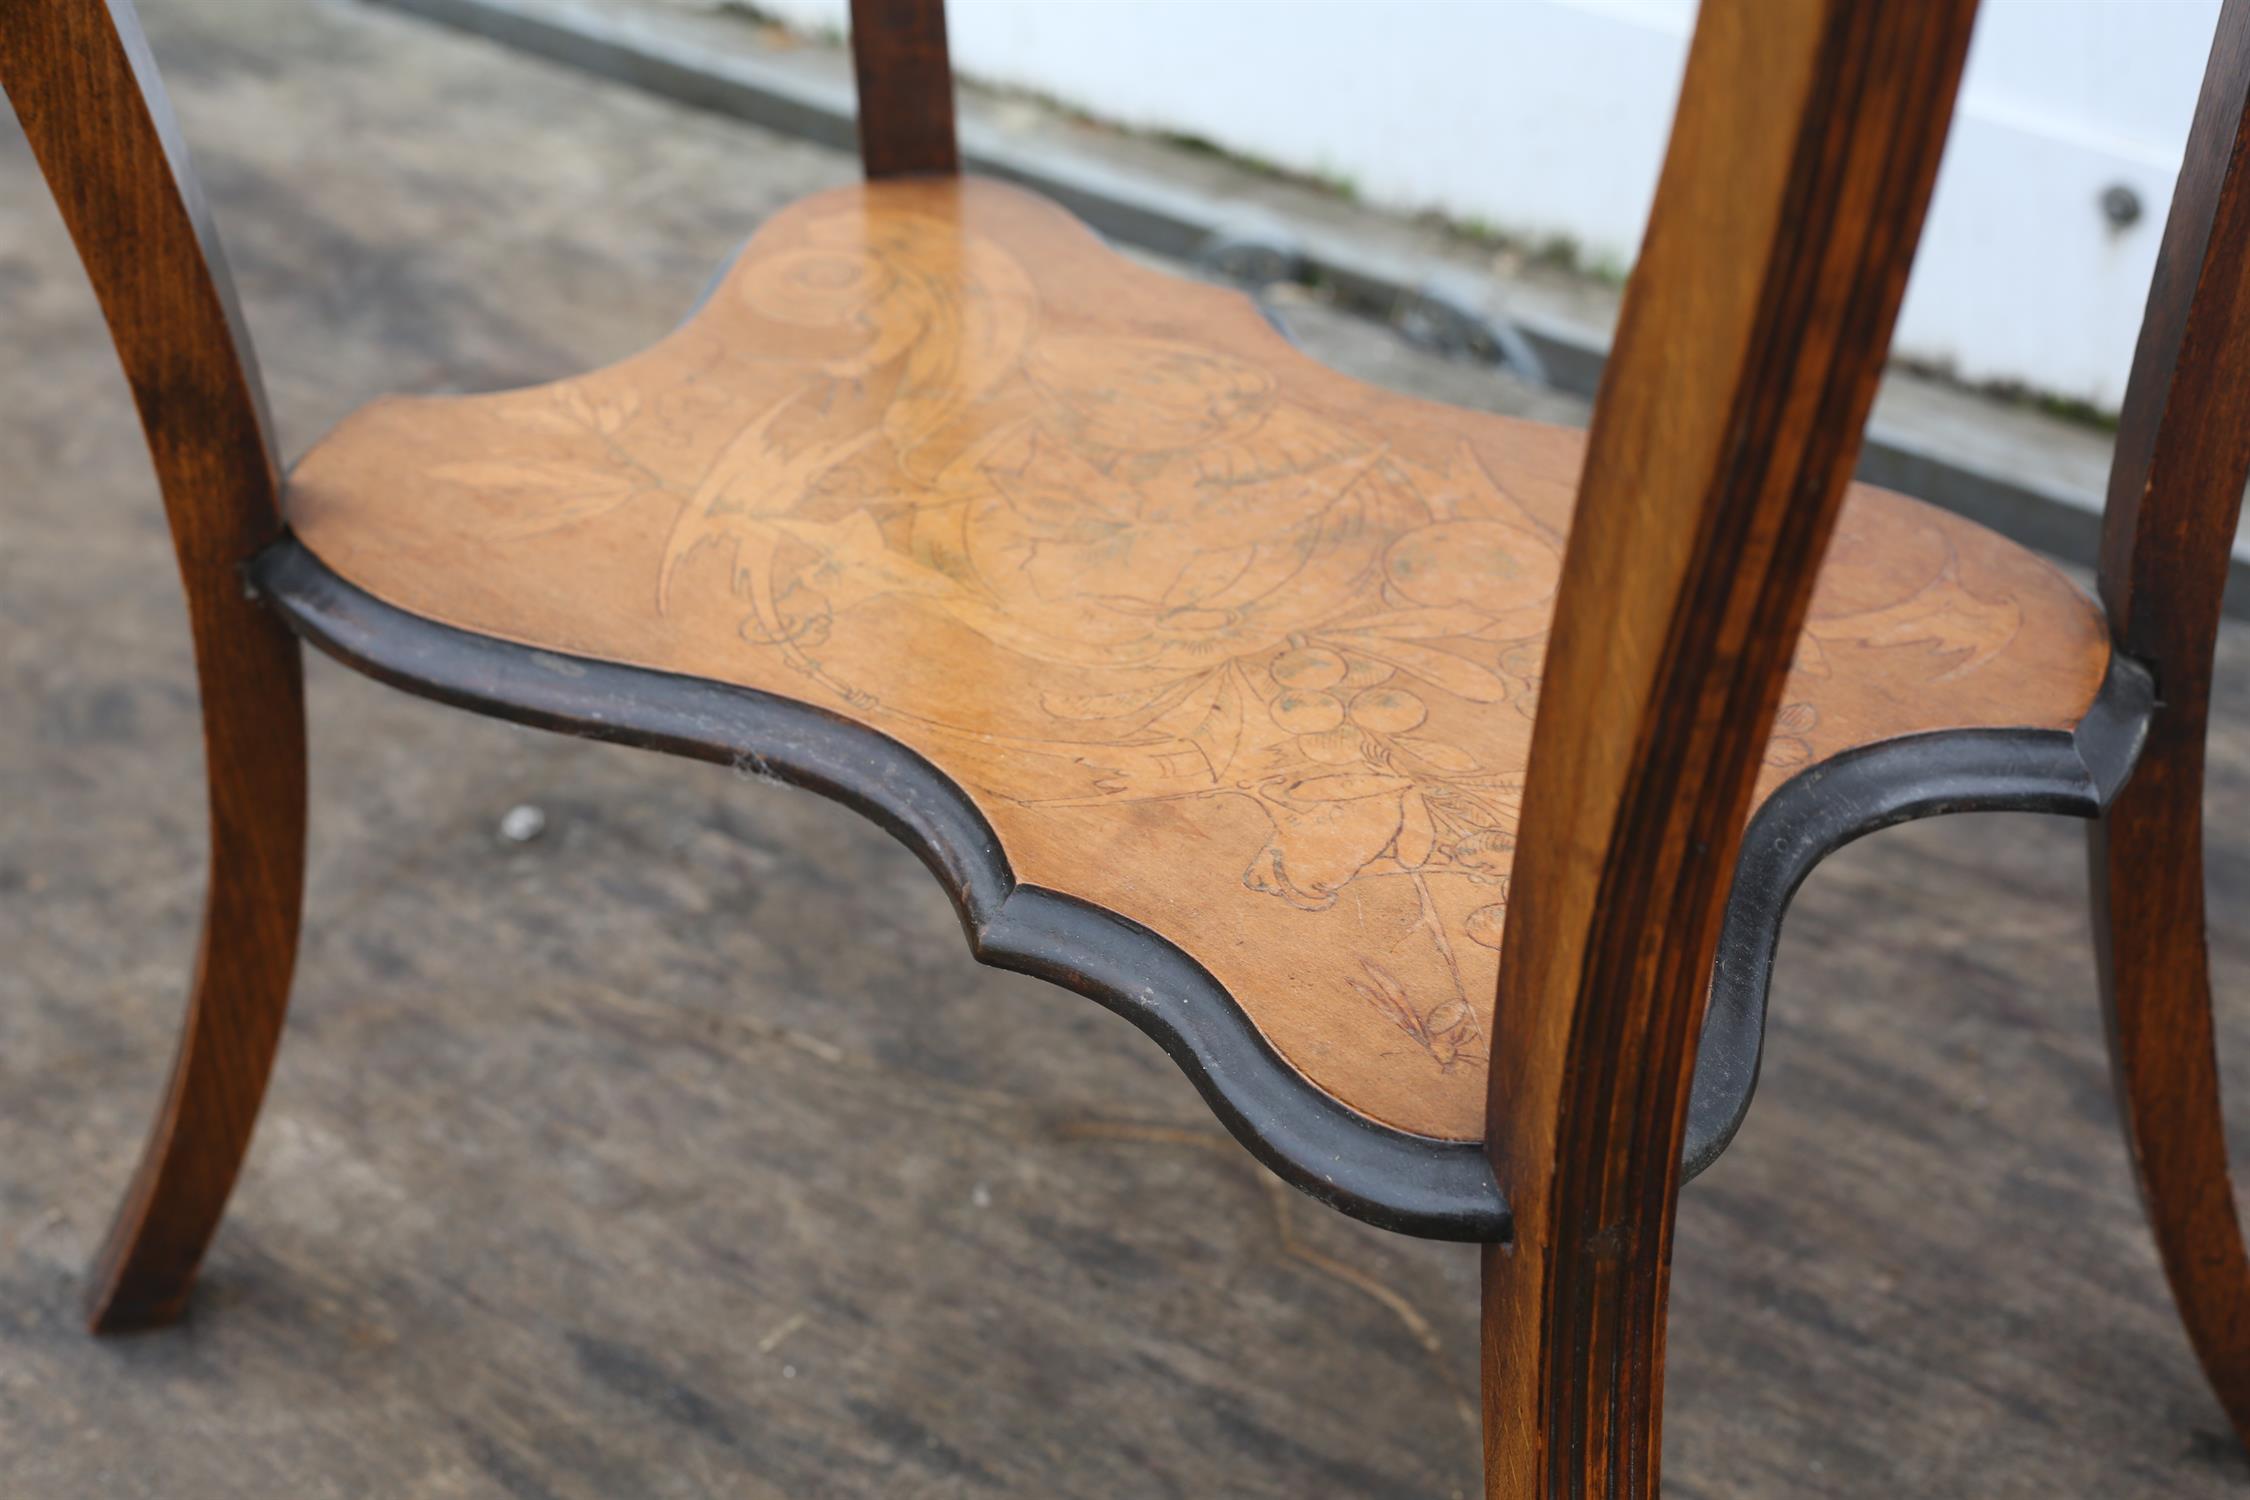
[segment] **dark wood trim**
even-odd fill
[[[2120,649],[2149,664],[2159,701],[2140,768],[2092,833],[2090,852],[2095,925],[2114,1075],[2139,1187],[2179,1310],[2210,1382],[2240,1436],[2250,1442],[2250,1262],[2231,1184],[2211,1014],[2202,833],[2208,703],[2221,607],[2250,458],[2250,0],[2229,0],[2222,14],[2170,211],[2125,399],[2105,516],[2099,587]]]
[[[348,584],[294,540],[262,553],[249,572],[259,592],[306,640],[364,673],[424,697],[528,725],[723,764],[831,797],[881,825],[924,861],[952,899],[977,960],[1060,983],[1122,1015],[1164,1047],[1239,1141],[1286,1181],[1353,1216],[1402,1233],[1466,1242],[1506,1237],[1509,1216],[1480,1146],[1431,1140],[1375,1125],[1309,1083],[1277,1054],[1207,970],[1171,943],[1138,924],[1072,898],[1016,881],[989,825],[962,790],[924,758],[889,737],[815,707],[743,688],[524,647],[439,625],[391,607]]]
[[[851,0],[851,38],[857,90],[857,133],[864,174],[870,180],[901,176],[957,174],[959,166],[944,0]]]
[[[303,864],[306,776],[299,650],[289,631],[245,599],[239,565],[280,533],[277,471],[258,377],[221,254],[145,42],[128,0],[9,0],[0,6],[0,77],[87,269],[140,413],[178,558],[194,645],[202,706],[211,840],[206,906],[179,1051],[146,1151],[91,1274],[89,1320],[101,1332],[165,1323],[177,1315],[240,1169],[277,1045],[296,953]]]
[[[1746,831],[1730,892],[1695,1065],[1683,1152],[1683,1181],[1699,1175],[1725,1151],[1748,1112],[1757,1083],[1773,965],[1783,919],[1799,886],[1826,855],[1869,834],[1906,822],[1956,812],[2014,810],[2097,818],[2130,776],[2146,736],[2155,698],[2146,669],[2114,656],[2099,696],[2075,732],[2027,729],[1950,732],[1909,737],[1844,753],[1798,774],[1766,800]]]
[[[1412,1236],[1479,1241],[1506,1237],[1510,1215],[1479,1145],[1433,1141],[1376,1125],[1309,1084],[1269,1046],[1210,973],[1156,933],[1085,902],[1015,882],[989,825],[955,784],[919,755],[867,727],[791,700],[680,676],[542,651],[432,623],[383,603],[343,580],[299,543],[289,539],[259,556],[249,573],[261,596],[309,641],[356,670],[423,697],[526,725],[724,764],[819,793],[860,811],[914,851],[948,891],[978,961],[1048,979],[1123,1014],[1167,1050],[1238,1139],[1279,1176],[1354,1217]],[[1966,731],[1900,740],[1808,769],[1776,792],[1758,821],[1758,842],[1777,851],[1762,864],[1746,858],[1729,905],[1726,949],[1760,959],[1721,971],[1705,1035],[1710,1079],[1697,1075],[1697,1117],[1683,1174],[1691,1177],[1719,1155],[1751,1101],[1766,1009],[1765,986],[1782,916],[1802,877],[1829,851],[1882,826],[1943,812],[2027,807],[2091,816],[2129,762],[2146,714],[2145,676],[2121,665],[2080,733]]]

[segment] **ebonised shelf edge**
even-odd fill
[[[1955,730],[1904,737],[1836,755],[1802,772],[1780,787],[1753,816],[1746,834],[1726,910],[1692,1085],[1683,1154],[1683,1180],[1692,1179],[1718,1158],[1743,1122],[1756,1087],[1771,974],[1783,918],[1798,887],[1826,855],[1864,836],[1905,822],[1959,811],[2027,811],[2097,818],[2129,776],[2146,735],[2154,704],[2153,681],[2144,667],[2113,652],[2103,683],[2076,731],[2029,729]]]
[[[666,752],[814,791],[866,815],[923,859],[953,902],[976,960],[1065,986],[1126,1018],[1165,1049],[1237,1140],[1272,1171],[1311,1196],[1369,1224],[1418,1237],[1471,1242],[1508,1239],[1512,1216],[1481,1144],[1436,1140],[1376,1124],[1313,1085],[1279,1055],[1210,972],[1183,950],[1140,924],[1061,893],[1017,881],[989,824],[944,772],[890,737],[806,703],[676,674],[550,652],[441,625],[384,603],[344,580],[292,537],[248,564],[248,583],[306,640],[354,670],[419,696],[533,727]],[[1731,891],[1691,1095],[1682,1180],[1714,1162],[1738,1129],[1755,1089],[1771,970],[1782,918],[1798,886],[1826,854],[1873,831],[1924,816],[1970,810],[2029,810],[2096,816],[2131,769],[2154,701],[2147,672],[2115,657],[2093,707],[2078,730],[1945,731],[1887,742],[1830,758],[1786,782],[1754,816]]]
[[[1473,1242],[1507,1239],[1511,1217],[1481,1144],[1437,1140],[1377,1125],[1314,1086],[1280,1056],[1206,969],[1178,947],[1138,924],[1074,898],[1017,881],[991,828],[962,791],[931,763],[893,739],[812,705],[703,679],[548,652],[444,626],[386,604],[340,578],[299,542],[289,538],[251,560],[248,582],[304,639],[361,673],[420,696],[525,725],[682,755],[818,792],[870,818],[923,859],[951,898],[978,961],[1059,983],[1125,1017],[1165,1049],[1237,1140],[1277,1175],[1322,1202],[1379,1227],[1426,1238]]]

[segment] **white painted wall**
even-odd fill
[[[955,65],[965,76],[1037,90],[1127,126],[1191,132],[1238,152],[1349,181],[1368,203],[1405,210],[1435,209],[1533,239],[1569,235],[1593,264],[1628,265],[1638,243],[1683,63],[1694,0],[950,0]],[[2113,408],[2120,395],[2219,0],[1985,0],[1954,131],[1897,337],[1901,354],[1949,365],[1965,379],[2013,381]],[[761,6],[800,26],[843,27],[846,0],[760,0]],[[2131,187],[2145,207],[2139,224],[2113,230],[2098,205],[2110,185]]]

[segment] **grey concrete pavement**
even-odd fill
[[[77,1328],[77,1279],[129,1170],[167,1063],[200,894],[202,819],[193,682],[166,540],[130,410],[91,300],[19,136],[0,130],[0,1198],[0,1493],[12,1500],[155,1497],[1456,1496],[1476,1490],[1474,1256],[1365,1229],[1275,1186],[1223,1134],[1153,1046],[1080,999],[970,964],[946,901],[911,856],[841,809],[696,766],[519,731],[416,702],[315,662],[312,875],[297,999],[264,1122],[190,1319],[175,1331],[98,1343]],[[1672,1496],[2224,1496],[2250,1477],[2175,1323],[2133,1197],[2108,1098],[2086,943],[2076,827],[2034,818],[1980,818],[1900,830],[1847,850],[1807,885],[1784,941],[1766,1086],[1735,1149],[1688,1194],[1676,1277],[1666,1455]],[[728,250],[779,203],[853,174],[847,157],[684,110],[377,9],[296,0],[142,0],[233,257],[289,452],[374,394],[532,382],[632,352],[671,325]],[[2213,873],[2228,1058],[2250,1057],[2250,633],[2224,641]],[[1359,373],[1453,399],[1568,416],[1549,396],[1433,360],[1315,306],[1298,309],[1314,352]],[[519,803],[545,809],[545,832],[515,844],[495,830]]]

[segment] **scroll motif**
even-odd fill
[[[436,465],[433,474],[494,506],[494,537],[527,537],[651,499],[671,505],[652,606],[663,616],[730,602],[743,649],[785,662],[809,692],[946,746],[945,770],[985,793],[1033,808],[1227,800],[1256,811],[1264,834],[1233,853],[1244,888],[1301,912],[1327,912],[1363,881],[1412,892],[1407,930],[1372,933],[1332,999],[1373,1012],[1441,1069],[1486,1057],[1482,1014],[1504,925],[1524,766],[1563,539],[1498,484],[1465,443],[1433,463],[1289,394],[1257,363],[1189,341],[1048,327],[1030,275],[998,244],[946,219],[853,206],[809,220],[789,248],[747,257],[718,294],[775,339],[712,338],[696,377],[642,395],[589,380],[554,386],[502,416],[541,443],[537,462],[492,457]],[[1807,697],[1837,644],[1935,652],[1947,673],[1974,670],[2015,634],[2015,605],[1964,589],[1945,538],[1883,597],[1847,598],[1812,621],[1767,759],[1777,773],[1814,759],[1821,713]],[[944,709],[980,684],[924,690],[958,664],[945,643],[971,637],[1038,686],[1006,715],[964,723]],[[729,370],[781,360],[798,376],[781,396],[742,410]]]

